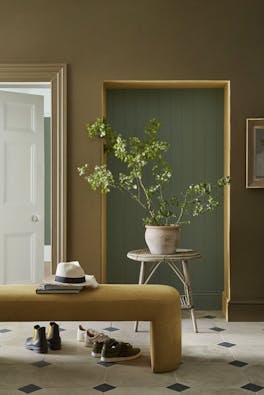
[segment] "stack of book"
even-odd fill
[[[49,282],[42,282],[36,290],[37,295],[38,294],[63,294],[61,293],[73,294],[81,292],[85,287],[81,285],[75,284],[77,285],[70,285],[61,283],[61,284]]]

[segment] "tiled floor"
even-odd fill
[[[51,351],[47,354],[37,354],[24,348],[25,338],[33,335],[33,323],[0,323],[0,395],[26,394],[30,393],[56,395],[73,395],[100,394],[107,392],[112,395],[159,395],[176,393],[210,395],[230,395],[260,393],[264,395],[264,323],[227,323],[222,317],[220,312],[197,312],[199,333],[193,333],[192,324],[187,311],[182,321],[182,363],[176,371],[159,374],[153,374],[150,368],[149,349],[149,322],[140,322],[138,333],[133,332],[133,322],[101,322],[91,323],[81,322],[84,327],[92,327],[105,332],[118,339],[127,341],[142,349],[143,354],[139,359],[116,364],[100,364],[100,359],[96,359],[90,356],[90,350],[76,340],[76,331],[78,323],[66,322],[60,323],[63,348],[59,351]],[[109,328],[118,328],[114,331],[109,331]]]

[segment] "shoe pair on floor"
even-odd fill
[[[100,357],[101,361],[106,362],[118,362],[122,361],[135,359],[141,355],[141,349],[133,347],[130,343],[126,343],[121,341],[117,341],[115,338],[110,338],[100,343],[96,342],[94,345],[91,354],[94,357]]]
[[[79,325],[77,332],[77,341],[82,342],[84,342],[86,347],[94,347],[92,346],[96,343],[94,342],[102,342],[105,340],[110,339],[108,338],[110,337],[105,334],[97,331],[93,329],[87,329],[87,330],[82,327],[82,325]]]
[[[118,341],[115,339],[111,338],[103,333],[98,332],[92,329],[85,330],[80,324],[77,332],[77,341],[83,341],[87,347],[92,347],[91,355],[96,358],[101,358],[101,361],[106,362],[118,362],[122,361],[135,359],[141,355],[141,350],[138,348],[134,348],[131,344],[123,342]]]
[[[47,353],[48,349],[55,350],[61,350],[61,339],[59,333],[59,325],[54,322],[50,322],[46,336],[46,328],[38,325],[34,325],[34,332],[33,336],[26,339],[25,346],[26,348],[33,351],[37,353]]]

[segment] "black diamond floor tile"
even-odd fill
[[[216,318],[216,316],[208,315],[207,315],[202,318],[212,319]]]
[[[179,383],[175,383],[175,384],[169,386],[166,388],[173,390],[177,392],[182,392],[190,388],[190,387],[187,386]]]
[[[41,361],[34,362],[31,364],[40,368],[50,365],[51,364],[45,361],[41,360]]]
[[[228,348],[235,346],[235,344],[227,342],[221,342],[223,343],[219,343],[218,345]]]
[[[18,390],[27,394],[34,392],[41,389],[42,388],[33,384],[29,384],[29,385],[18,388]]]
[[[112,332],[120,330],[119,328],[112,327],[109,327],[102,329],[110,332]]]
[[[93,388],[100,392],[105,392],[115,389],[113,388],[117,388],[116,387],[105,383],[100,385],[99,385]]]
[[[208,329],[218,332],[225,331],[225,329],[223,328],[217,327],[213,327]]]
[[[9,329],[0,329],[0,333],[6,333],[12,331]]]
[[[263,389],[264,387],[257,385],[253,383],[249,383],[241,387],[242,388],[252,392],[257,392]]]
[[[237,367],[242,367],[248,365],[248,363],[242,361],[236,360],[233,361],[228,364],[230,364]]]
[[[116,364],[115,362],[107,362],[101,361],[96,363],[98,364],[96,365],[104,366],[105,367],[109,367]]]

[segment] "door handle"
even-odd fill
[[[37,223],[35,222],[39,222],[39,216],[35,214],[33,214],[31,218],[32,222]]]

